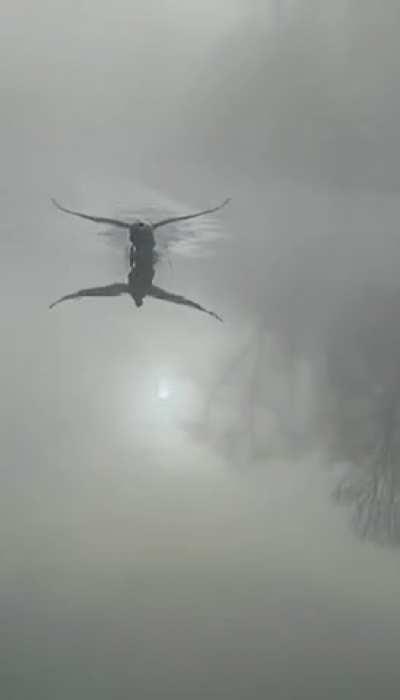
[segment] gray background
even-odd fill
[[[3,1],[0,12],[1,138],[1,367],[0,610],[1,618],[0,693],[3,700],[91,698],[309,699],[397,697],[400,678],[399,550],[360,541],[350,528],[348,512],[331,503],[336,461],[328,453],[319,418],[338,385],[321,379],[333,316],[345,312],[354,320],[365,284],[396,289],[399,259],[399,91],[398,84],[400,11],[397,2],[360,1],[140,0]],[[77,288],[123,280],[127,268],[123,250],[96,236],[97,226],[59,214],[48,202],[52,195],[73,208],[109,216],[142,210],[151,192],[156,203],[168,197],[190,212],[232,196],[232,204],[208,223],[221,233],[208,257],[173,256],[171,269],[164,260],[160,265],[156,283],[195,299],[225,316],[223,326],[203,314],[149,300],[140,311],[127,299],[73,303],[48,311],[50,301]],[[227,365],[265,319],[284,342],[281,352],[265,352],[256,372],[261,394],[255,403],[240,392],[249,367],[237,363],[225,384],[217,384]],[[358,381],[358,358],[344,345],[335,372],[344,368]],[[290,400],[283,368],[300,362],[303,376]],[[288,448],[288,425],[307,437],[300,455]],[[248,411],[258,426],[256,456],[248,450]],[[214,413],[204,420],[204,407],[211,395]]]

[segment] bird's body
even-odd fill
[[[221,321],[222,319],[215,313],[206,309],[199,304],[179,295],[173,294],[153,285],[153,281],[155,273],[155,264],[157,260],[155,237],[154,233],[157,228],[175,222],[194,218],[217,211],[228,203],[228,198],[219,206],[193,214],[169,218],[153,223],[137,220],[131,223],[119,220],[89,215],[62,207],[56,200],[52,200],[55,206],[62,211],[97,223],[104,223],[128,230],[130,246],[130,270],[126,284],[115,284],[97,288],[83,289],[75,293],[64,296],[52,304],[50,308],[63,301],[87,297],[93,297],[118,296],[122,294],[129,294],[138,307],[142,306],[144,300],[147,296],[194,308],[208,314]]]
[[[131,268],[135,264],[145,265],[151,263],[149,262],[155,263],[157,259],[155,250],[156,248],[156,244],[153,227],[150,223],[140,221],[133,224],[129,227],[130,254],[129,256]]]

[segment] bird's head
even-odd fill
[[[139,219],[135,221],[130,225],[130,230],[131,234],[136,235],[141,235],[152,234],[153,230],[152,224],[144,220]]]

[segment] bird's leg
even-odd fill
[[[216,314],[216,313],[205,308],[199,304],[188,299],[183,296],[170,293],[153,285],[148,293],[148,296],[173,303],[183,305],[185,305],[198,310],[204,312],[222,322],[222,318]]]
[[[129,293],[129,288],[127,284],[116,283],[116,284],[99,287],[83,289],[71,294],[66,295],[53,302],[49,307],[50,309],[61,302],[87,297],[109,297],[118,296],[125,293]]]

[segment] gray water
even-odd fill
[[[113,698],[286,699],[398,697],[400,628],[399,580],[400,564],[398,390],[400,220],[399,99],[398,82],[400,11],[395,1],[343,0],[325,2],[158,0],[13,3],[6,1],[1,10],[1,270],[2,352],[1,373],[0,606],[1,618],[0,695],[4,700]],[[231,205],[198,226],[164,233],[178,243],[157,266],[157,284],[195,300],[223,316],[224,324],[195,311],[148,298],[139,310],[129,298],[70,302],[48,311],[53,299],[78,289],[124,280],[127,272],[126,244],[111,245],[103,227],[61,214],[50,205],[52,195],[71,208],[111,217],[169,207],[182,213],[211,206],[231,195]],[[186,232],[200,240],[197,254],[182,254]],[[201,250],[206,230],[212,241]]]

